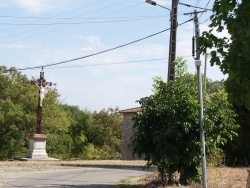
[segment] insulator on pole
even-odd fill
[[[192,40],[192,56],[195,56],[195,37],[193,35]]]

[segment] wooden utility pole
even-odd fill
[[[177,22],[177,10],[178,4],[177,0],[172,0],[171,18],[171,28],[170,33],[169,50],[169,54],[168,71],[168,77],[167,81],[168,83],[172,80],[174,80],[175,74],[175,67],[174,62],[176,58],[176,43],[177,27],[178,23]]]

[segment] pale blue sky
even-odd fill
[[[46,65],[88,55],[133,41],[169,28],[169,11],[160,7],[147,4],[142,0],[26,0],[0,0],[1,27],[0,34],[0,54],[1,64],[9,67],[13,66],[21,68]],[[135,101],[152,93],[152,78],[158,76],[166,80],[167,74],[169,31],[114,51],[61,65],[44,68],[46,80],[57,83],[57,88],[61,96],[61,101],[70,105],[76,105],[83,109],[87,109],[92,111],[117,106],[121,109],[131,108],[139,105]],[[179,27],[177,33],[177,56],[183,56],[187,59],[190,72],[195,72],[191,46],[193,31],[193,21]],[[208,67],[207,76],[214,80],[220,80],[226,77],[220,72],[218,67]],[[178,10],[178,24],[192,18],[182,14],[186,12],[191,12],[195,9],[179,5]],[[205,7],[210,0],[183,0],[179,2]],[[39,76],[40,69],[21,71],[30,78]],[[157,0],[158,4],[171,8],[171,0]],[[202,24],[212,12],[208,11],[199,17]],[[209,20],[200,26],[201,32],[208,28]],[[209,2],[207,9],[212,7],[213,1]],[[204,64],[204,56],[200,57]]]

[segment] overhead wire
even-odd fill
[[[137,63],[144,62],[155,61],[159,61],[169,59],[167,58],[156,58],[154,59],[135,60],[131,61],[120,62],[104,63],[92,64],[80,65],[66,66],[62,66],[50,67],[46,69],[51,69],[66,68],[74,68],[78,67],[76,68],[85,67],[99,66],[108,65],[117,65],[124,64]]]
[[[109,23],[120,22],[135,21],[148,19],[163,18],[167,17],[165,15],[163,16],[146,16],[142,17],[126,18],[115,20],[96,21],[92,21],[78,22],[59,22],[51,23],[31,24],[19,23],[15,24],[9,23],[4,23],[0,22],[0,25],[26,25],[30,26],[45,25],[49,25],[47,26],[54,25],[78,25],[87,24],[104,23]],[[92,19],[98,19],[96,18],[89,18]]]
[[[199,9],[212,11],[212,9],[205,8],[197,6],[195,6],[188,4],[179,2],[178,4],[183,5],[188,7],[197,8]]]
[[[169,28],[161,31],[147,36],[124,44],[108,49],[98,52],[87,55],[80,57],[75,58],[63,61],[55,63],[48,64],[37,66],[22,68],[17,68],[17,70],[25,70],[32,69],[43,68],[53,66],[64,64],[75,61],[82,59],[83,59],[98,55],[112,51],[126,46],[139,42],[152,37],[158,35],[167,31],[171,29],[172,28]],[[187,23],[193,20],[194,19],[190,19],[182,23],[177,26],[178,27]]]
[[[205,23],[206,22],[211,18],[209,16],[208,18],[200,23],[201,24]]]
[[[80,17],[82,18],[76,17],[78,18],[74,17],[62,17],[58,18],[42,17],[35,17],[36,18],[40,18],[52,20],[85,20],[100,19],[112,19],[127,18],[135,18],[135,16],[123,16],[125,17],[109,17],[105,18],[99,17]],[[14,15],[14,19],[17,19],[28,18],[32,19],[33,17],[15,17]],[[13,17],[11,16],[4,15],[0,16],[0,18],[3,17]],[[149,17],[147,16],[136,16],[137,17]],[[160,16],[167,16],[165,15],[157,15]],[[30,23],[25,23],[28,24]]]
[[[101,0],[95,3],[88,4],[84,6],[76,8],[76,9],[71,10],[59,13],[52,16],[46,17],[46,19],[54,18],[55,17],[69,13],[82,9],[88,7],[92,7],[90,6],[96,5],[100,3],[102,3],[106,1],[111,1],[109,0]],[[2,29],[1,28],[0,33],[7,30],[14,29],[21,27],[22,26],[14,26],[16,27],[12,27],[7,29]],[[35,21],[29,22],[32,23],[39,22],[45,20],[45,18],[44,17],[40,17],[42,18],[38,18],[40,19]],[[16,17],[14,16],[0,16],[1,17]]]
[[[0,44],[8,44],[18,41],[25,39],[34,37],[42,35],[48,33],[55,31],[56,31],[70,27],[73,24],[69,24],[69,25],[62,27],[52,30],[51,30],[37,34],[32,35],[27,37],[25,37],[18,39],[3,43]],[[100,16],[105,16],[113,14],[122,11],[120,10],[125,10],[138,5],[143,3],[137,3],[137,4],[124,8],[118,10],[113,12],[102,15]],[[90,12],[91,13],[98,11],[103,9],[104,8],[100,9]],[[40,28],[36,28],[37,29],[28,30],[31,31],[36,30]],[[24,33],[15,34],[17,35],[22,34],[27,32],[22,32]],[[49,26],[42,26],[44,27],[39,27],[42,28],[47,27]],[[1,38],[0,39],[8,38],[6,37],[3,37]],[[114,5],[110,5],[112,6],[107,6],[109,7],[114,6]],[[9,37],[14,35],[11,35],[7,37]],[[124,1],[121,2],[125,2],[126,2],[126,0]],[[120,1],[120,3],[117,4],[119,4],[121,3]],[[115,6],[116,5],[117,5],[116,3]],[[107,8],[106,6],[105,8]],[[84,15],[86,15],[85,13]],[[79,17],[78,15],[77,17]]]
[[[33,28],[35,29],[26,30],[22,32],[16,33],[18,34],[13,34],[5,35],[4,37],[0,37],[0,39],[4,39],[10,37],[16,36],[32,31],[43,29],[48,27],[50,26],[41,26],[43,27]],[[96,12],[100,11],[101,10],[115,6],[119,4],[124,3],[127,1],[125,0],[124,1],[117,3],[104,7],[97,9],[93,11],[92,11],[82,14],[75,16],[75,18],[81,17],[81,16],[90,14]],[[94,6],[96,4],[95,2]],[[108,0],[103,0],[106,1]],[[14,42],[17,40],[13,41]],[[101,2],[100,0],[99,2]],[[92,3],[91,5],[93,5]],[[6,44],[5,42],[4,44]]]
[[[211,0],[208,0],[207,5],[206,3],[205,10],[209,4]],[[202,16],[204,12],[202,12],[199,17],[200,19],[201,17]]]
[[[146,62],[159,61],[166,60],[169,58],[165,57],[163,58],[148,59],[140,60],[126,61],[122,62],[118,62],[104,63],[91,64],[81,65],[64,66],[59,66],[46,68],[49,69],[59,69],[63,68],[61,69],[74,68],[82,68],[89,67],[104,66],[115,65],[128,64],[137,63]],[[188,56],[181,56],[184,57],[193,57],[190,55],[186,55]]]

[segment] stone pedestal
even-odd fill
[[[47,135],[39,134],[35,134],[30,137],[29,151],[26,157],[35,160],[46,160],[48,158],[48,154],[46,152],[46,140],[49,138],[45,136]]]

